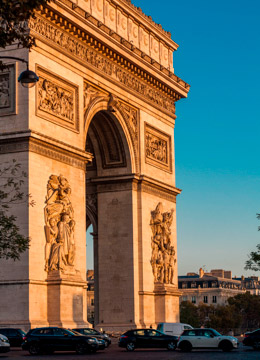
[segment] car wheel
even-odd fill
[[[180,350],[184,352],[190,352],[192,350],[192,346],[190,342],[186,341],[182,341],[179,346]]]
[[[32,343],[31,345],[30,343],[29,350],[28,348],[30,354],[33,355],[38,355],[40,352],[40,348],[38,343]]]
[[[133,342],[129,342],[126,346],[126,350],[129,351],[134,351],[135,348],[135,344]]]
[[[170,341],[167,345],[167,349],[170,351],[172,351],[176,349],[176,344],[172,341]]]
[[[109,344],[109,342],[105,340],[105,347],[108,348]]]
[[[85,353],[86,351],[86,347],[84,343],[79,343],[77,344],[75,349],[77,354],[81,355]]]
[[[227,352],[231,351],[233,348],[233,346],[231,342],[227,341],[222,341],[219,346],[219,347],[222,351]]]
[[[255,350],[259,350],[260,348],[260,341],[256,341],[253,343],[253,347]]]

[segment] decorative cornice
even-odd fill
[[[31,19],[29,25],[35,37],[39,37],[53,42],[53,46],[62,51],[73,56],[75,60],[86,63],[102,74],[108,76],[112,81],[116,80],[116,82],[126,87],[130,91],[137,93],[142,96],[145,100],[151,102],[156,106],[161,108],[172,115],[175,111],[175,102],[187,94],[190,86],[171,72],[168,79],[175,84],[172,87],[168,85],[138,66],[127,58],[123,56],[82,29],[63,17],[46,8],[42,8],[41,13],[43,17],[37,14],[35,19]]]
[[[53,144],[47,141],[47,137],[43,136],[44,140],[34,137],[32,132],[25,133],[19,133],[21,134],[14,133],[12,137],[11,134],[0,137],[0,154],[9,153],[23,152],[27,152],[31,151],[57,161],[59,161],[71,166],[85,170],[86,168],[86,163],[92,159],[92,155],[88,153],[79,152],[75,153],[72,148],[69,150]]]
[[[105,8],[107,4],[111,5],[119,11],[125,16],[135,22],[141,27],[147,31],[151,32],[153,36],[159,37],[163,41],[174,50],[178,49],[178,45],[171,38],[171,33],[163,29],[161,24],[159,24],[153,21],[151,16],[145,14],[140,7],[136,7],[130,0],[107,0],[103,9],[103,13],[107,12]],[[82,4],[79,5],[77,0],[77,4],[74,3],[73,0],[51,0],[57,4],[64,4],[67,8],[72,10],[76,12],[77,14],[82,16],[87,19],[93,17],[93,7],[95,8],[95,6],[88,6],[86,4],[82,5]],[[99,17],[99,21],[96,17],[97,26],[101,28],[106,26]],[[86,3],[90,0],[85,0]]]
[[[155,181],[151,178],[135,175],[137,174],[126,174],[126,175],[99,177],[91,179],[91,183],[98,185],[98,192],[102,192],[115,191],[116,188],[118,191],[125,190],[134,190],[147,193],[174,203],[176,203],[176,198],[178,194],[180,194],[181,190],[163,183],[161,182]]]

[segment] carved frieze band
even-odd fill
[[[0,71],[0,116],[4,116],[14,114],[16,113],[16,69],[14,64],[10,64],[7,68],[2,71]]]
[[[51,159],[59,161],[71,166],[85,170],[86,168],[86,160],[80,159],[80,157],[70,152],[45,143],[36,139],[30,138],[25,138],[27,139],[11,140],[8,142],[0,143],[0,154],[31,151],[44,156]]]
[[[98,51],[93,47],[89,46],[86,42],[80,40],[74,36],[56,26],[41,16],[37,15],[34,19],[30,19],[29,28],[35,32],[35,36],[40,35],[47,39],[48,41],[52,41],[54,46],[58,46],[60,50],[70,54],[77,58],[82,60],[93,67],[102,74],[107,75],[112,81],[116,81],[126,87],[127,87],[128,91],[133,91],[155,106],[162,108],[165,112],[173,114],[175,113],[175,101],[182,97],[175,93],[170,89],[161,84],[144,71],[140,70],[133,64],[132,64],[127,60],[122,58],[112,51],[106,48],[100,44],[100,51]],[[154,86],[149,85],[149,81],[153,83]],[[96,41],[93,41],[93,46],[95,46]],[[90,36],[84,34],[85,38]],[[129,71],[125,70],[129,66]],[[141,81],[140,77],[141,77],[145,80]],[[158,90],[157,86],[163,90]],[[173,92],[171,96],[167,94]],[[136,76],[132,74],[136,72]]]
[[[145,159],[147,163],[169,172],[172,172],[172,157],[171,140],[171,136],[145,123]]]
[[[36,115],[69,129],[77,132],[79,131],[78,98],[78,87],[64,79],[60,78],[53,74],[38,66],[37,67],[37,73],[39,77],[39,82],[37,83],[36,92],[37,94]]]

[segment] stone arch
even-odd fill
[[[114,122],[117,126],[121,139],[124,143],[124,148],[129,152],[131,168],[129,168],[129,173],[139,173],[139,167],[138,155],[139,147],[139,113],[137,109],[127,104],[122,102],[116,97],[111,94],[103,95],[96,93],[87,102],[85,99],[84,122],[84,135],[86,140],[92,120],[99,113],[103,113]],[[135,122],[133,125],[133,117]]]

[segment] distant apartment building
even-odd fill
[[[185,301],[189,301],[197,305],[201,303],[209,305],[226,305],[228,297],[233,297],[241,293],[248,291],[252,294],[259,295],[260,293],[260,283],[258,277],[252,277],[246,278],[242,276],[241,278],[232,278],[232,272],[221,269],[216,269],[206,273],[201,267],[198,273],[187,273],[187,276],[178,276],[178,286],[182,293],[180,300],[180,302]]]

